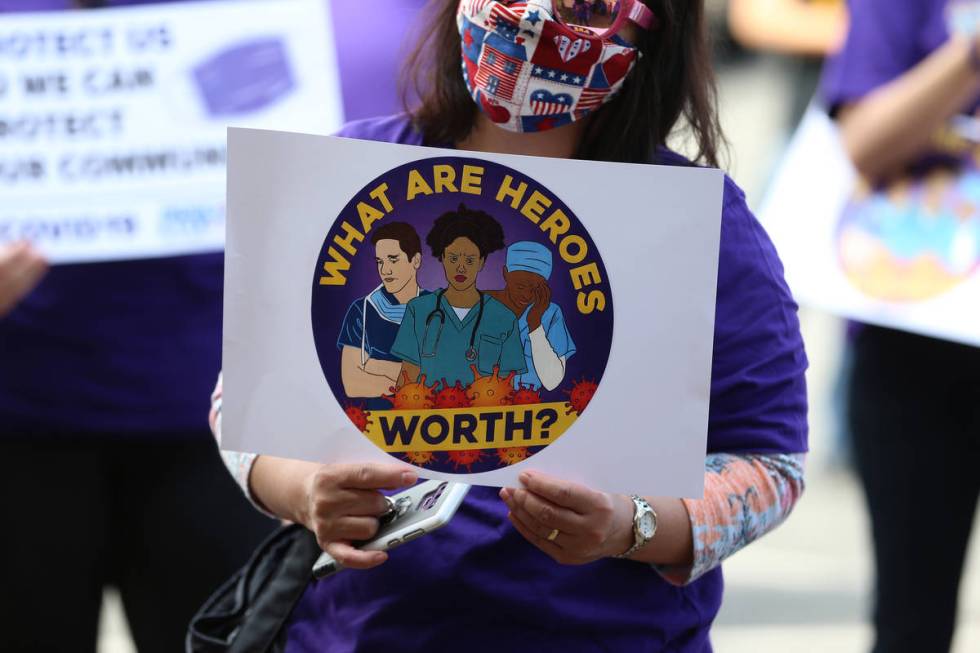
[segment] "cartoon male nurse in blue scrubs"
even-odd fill
[[[524,349],[527,371],[515,377],[515,387],[524,386],[536,390],[542,387],[550,391],[558,387],[564,378],[568,359],[577,351],[568,329],[560,306],[551,302],[551,292],[548,283],[553,267],[552,251],[542,244],[531,241],[520,241],[508,246],[506,253],[506,264],[504,269],[505,289],[490,293],[513,311],[518,318],[520,338]]]
[[[375,261],[381,283],[373,292],[355,301],[348,310],[338,339],[338,347],[341,351],[341,376],[346,395],[350,398],[368,398],[367,409],[390,409],[390,402],[379,398],[390,393],[390,388],[395,386],[402,365],[401,359],[391,355],[391,349],[405,314],[406,304],[411,300],[428,293],[420,288],[416,277],[422,261],[420,236],[411,225],[401,222],[391,222],[373,231],[370,239],[375,248]]]

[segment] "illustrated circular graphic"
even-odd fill
[[[939,170],[920,180],[905,179],[879,192],[859,191],[844,210],[837,232],[838,255],[843,269],[850,282],[867,296],[877,299],[900,302],[925,300],[940,295],[969,278],[980,269],[980,172],[971,166],[957,175],[949,170]]]
[[[454,473],[486,472],[523,461],[558,440],[585,410],[598,387],[608,359],[613,329],[612,294],[598,248],[570,208],[555,194],[530,177],[507,167],[475,158],[439,157],[407,163],[378,177],[354,195],[325,236],[312,281],[311,318],[317,353],[331,391],[357,429],[373,444],[398,459],[431,470]]]

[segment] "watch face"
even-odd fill
[[[653,514],[648,512],[640,516],[638,524],[638,528],[641,534],[645,539],[649,539],[653,537],[656,529],[656,522]]]

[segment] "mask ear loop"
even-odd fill
[[[631,4],[627,18],[645,30],[658,29],[659,23],[655,14],[642,0],[635,0]]]

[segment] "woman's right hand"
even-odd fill
[[[0,319],[13,309],[15,305],[37,285],[46,271],[48,266],[43,256],[28,243],[22,242],[13,244],[0,244]]]
[[[319,545],[339,563],[348,568],[367,569],[380,565],[388,559],[384,551],[360,551],[351,542],[366,540],[374,536],[379,528],[378,516],[387,511],[388,503],[379,490],[393,490],[412,486],[419,480],[416,472],[403,466],[391,464],[367,463],[363,464],[329,464],[320,466],[307,476],[304,482],[305,494],[304,505],[298,512],[304,524],[316,535]]]

